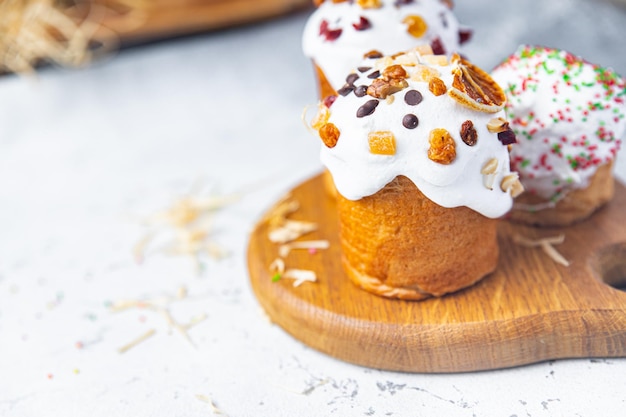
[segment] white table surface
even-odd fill
[[[37,80],[8,76],[0,77],[0,416],[208,416],[220,413],[230,416],[569,416],[623,416],[626,408],[626,358],[558,360],[510,369],[462,374],[405,374],[369,369],[341,362],[305,346],[266,319],[250,288],[245,258],[248,233],[267,208],[295,184],[319,172],[318,141],[307,133],[299,118],[303,107],[316,101],[312,69],[300,51],[300,36],[308,12],[260,24],[133,48],[83,70],[42,69]],[[457,1],[459,20],[475,28],[475,38],[465,51],[474,62],[488,69],[523,42],[566,48],[626,75],[623,35],[626,11],[608,3],[587,1],[499,1]],[[227,194],[245,191],[242,198],[215,213],[212,240],[230,253],[221,261],[203,256],[199,273],[190,257],[166,255],[151,244],[142,263],[133,258],[133,248],[149,231],[139,220],[169,206],[195,187],[206,193]],[[116,313],[110,308],[121,300],[156,300],[179,324],[198,322],[188,333],[189,339],[172,327],[161,312],[139,307]],[[123,353],[118,349],[149,331],[154,335]],[[626,181],[624,157],[615,174]]]

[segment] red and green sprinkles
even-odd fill
[[[545,151],[531,160],[521,154],[524,148],[519,148],[512,158],[513,169],[522,171],[523,175],[529,178],[535,178],[539,172],[550,172],[556,168],[549,161],[557,162],[560,158],[573,171],[585,170],[605,164],[613,159],[621,146],[621,135],[626,125],[625,115],[626,85],[625,80],[609,69],[592,64],[568,52],[544,47],[524,46],[501,64],[496,70],[515,70],[517,78],[504,87],[508,98],[506,112],[515,133],[526,141],[545,143]],[[552,95],[550,104],[551,112],[542,115],[535,111],[524,112],[529,96],[548,86]],[[561,187],[572,181],[568,178],[553,185]],[[560,132],[567,134],[554,134]]]

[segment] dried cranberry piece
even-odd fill
[[[368,19],[361,15],[358,23],[353,23],[353,26],[355,30],[360,31],[366,30],[371,28],[371,23]]]
[[[472,38],[473,32],[471,29],[463,28],[459,30],[459,40],[460,44],[463,44],[467,42]]]
[[[327,108],[330,108],[337,98],[337,96],[335,95],[330,95],[326,97],[325,97],[322,102]]]
[[[517,141],[515,133],[510,128],[506,130],[497,134],[497,136],[500,142],[504,145],[510,145],[516,143],[517,143]]]
[[[324,37],[326,41],[333,41],[339,38],[342,32],[342,29],[331,29],[329,28],[329,24],[327,20],[323,20],[320,24],[320,30],[319,32],[320,36]]]
[[[444,55],[446,52],[444,47],[439,37],[436,37],[431,43],[431,47],[435,55]]]

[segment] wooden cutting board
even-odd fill
[[[261,21],[286,15],[313,7],[312,0],[90,0],[91,7],[79,7],[68,10],[69,16],[78,21],[89,17],[102,28],[93,36],[98,40],[106,41],[113,37],[118,41],[128,44],[197,33]]]
[[[366,292],[353,285],[341,268],[335,202],[326,193],[319,175],[292,189],[291,196],[301,206],[290,218],[316,222],[319,229],[299,240],[327,239],[331,248],[314,253],[304,250],[292,251],[285,259],[286,267],[314,270],[318,281],[295,287],[288,278],[273,282],[269,266],[278,256],[278,246],[268,241],[268,226],[265,220],[256,225],[249,239],[248,262],[251,284],[260,303],[274,323],[305,344],[338,359],[368,367],[389,370],[415,372],[461,372],[510,367],[558,358],[602,357],[626,356],[626,293],[620,287],[626,288],[626,187],[617,182],[615,199],[586,222],[566,228],[540,229],[502,222],[499,229],[501,255],[497,271],[470,288],[444,297],[415,302],[385,299]],[[512,240],[515,235],[534,239],[565,234],[565,242],[555,247],[570,263],[569,268],[558,264],[540,249],[521,246]]]

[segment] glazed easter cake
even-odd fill
[[[438,54],[451,54],[459,51],[459,46],[470,38],[472,32],[467,28],[461,26],[452,11],[453,1],[431,0],[364,0],[350,1],[324,0],[315,2],[317,7],[308,20],[303,33],[302,44],[304,54],[312,60],[316,71],[320,99],[335,94],[344,84],[345,75],[355,68],[367,52],[376,51],[382,54],[389,54],[408,49],[418,45],[427,44]]]
[[[322,104],[312,124],[322,141],[321,159],[332,176],[338,191],[338,207],[343,267],[352,281],[365,290],[387,297],[417,300],[433,296],[439,296],[470,286],[494,270],[498,261],[497,222],[511,209],[513,198],[523,191],[516,173],[510,170],[509,146],[515,142],[515,136],[504,118],[504,92],[484,71],[456,55],[450,59],[442,55],[434,55],[428,46],[389,56],[365,59],[345,80],[349,92]]]
[[[517,199],[509,218],[513,220],[540,226],[560,226],[569,225],[585,219],[613,198],[614,189],[612,165],[619,150],[626,126],[626,85],[623,79],[611,70],[588,62],[566,51],[538,46],[523,45],[493,70],[492,76],[503,88],[507,96],[506,112],[512,129],[516,132],[519,142],[511,151],[512,168],[519,173],[526,192]]]

